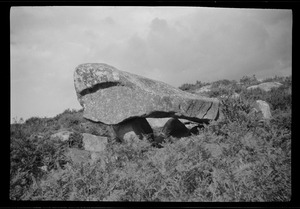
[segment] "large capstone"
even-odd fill
[[[77,67],[74,73],[74,82],[77,95],[79,102],[84,108],[84,117],[90,120],[107,124],[117,124],[125,120],[137,117],[150,117],[154,118],[173,117],[182,118],[198,122],[217,119],[219,116],[219,101],[216,99],[203,97],[186,92],[162,82],[154,80],[119,70],[112,66],[100,63],[91,63],[87,64],[82,64]]]

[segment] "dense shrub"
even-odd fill
[[[191,91],[197,89],[199,89],[204,86],[209,85],[209,83],[198,81],[197,80],[195,84],[184,84],[179,87],[179,89],[183,90],[184,91]]]
[[[235,92],[231,89],[227,88],[211,88],[211,91],[210,91],[205,94],[209,97],[216,97],[225,96],[223,95],[229,96],[233,94]]]
[[[212,83],[212,88],[223,87],[223,86],[227,86],[231,85],[232,81],[226,80],[228,79],[224,79],[222,80],[216,81]]]
[[[85,118],[84,120],[82,112],[81,110],[77,111],[75,110],[71,110],[67,109],[62,113],[56,116],[55,119],[57,120],[60,127],[61,128],[72,129],[78,131],[80,130],[80,126],[79,128],[80,123],[81,123],[85,122]]]
[[[184,90],[182,91],[187,91],[192,89],[194,86],[193,84],[184,84],[180,86],[179,89]]]
[[[50,140],[49,138],[45,138],[41,139],[31,140],[25,137],[17,138],[11,137],[10,152],[10,160],[11,164],[10,169],[10,195],[11,199],[16,200],[25,198],[33,185],[45,175],[45,171],[40,168],[45,165],[49,170],[56,169],[63,166],[67,161],[63,153],[64,153],[67,146],[67,144],[63,142]]]
[[[251,76],[253,77],[248,76],[244,76],[240,79],[240,83],[241,83],[247,87],[252,85],[256,85],[260,83],[257,79],[255,75]]]
[[[275,76],[271,78],[267,78],[262,81],[265,82],[278,82],[283,84],[286,83],[291,85],[291,76],[286,77],[282,77],[275,75],[277,76]]]

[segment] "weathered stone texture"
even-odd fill
[[[212,119],[217,119],[219,114],[219,101],[215,99],[203,97],[182,91],[165,83],[159,81],[155,81],[147,78],[119,70],[106,64],[92,63],[79,65],[74,72],[74,80],[77,96],[80,103],[84,108],[84,117],[93,121],[108,124],[117,124],[125,120],[135,117],[170,117],[175,116],[179,118],[183,118],[195,121],[207,120]]]
[[[255,104],[254,105],[254,109],[257,111],[262,113],[264,119],[271,119],[272,116],[271,113],[269,104],[266,102],[261,100],[257,100]]]
[[[149,138],[153,138],[153,131],[151,127],[145,118],[133,118],[133,119],[125,121],[125,122],[119,124],[113,125],[113,128],[115,132],[115,136],[118,140],[123,141],[127,141],[132,137],[136,137],[140,139],[141,139],[144,137]]]
[[[186,137],[190,135],[189,129],[179,120],[176,118],[172,118],[167,121],[162,130],[162,133],[167,137],[171,136],[176,137]]]
[[[83,145],[84,149],[89,151],[98,152],[104,151],[108,142],[107,138],[106,137],[91,135],[93,134],[83,133],[83,137],[82,142],[83,140]]]

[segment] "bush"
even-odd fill
[[[179,87],[179,89],[183,90],[184,91],[191,91],[197,89],[199,89],[204,86],[209,85],[209,83],[198,81],[197,80],[195,84],[184,84]]]
[[[259,82],[254,74],[252,77],[248,76],[244,76],[240,79],[240,83],[241,83],[247,87],[252,85],[256,85],[260,83]]]
[[[222,79],[224,80],[220,80],[212,83],[212,88],[215,88],[227,86],[231,85],[233,81],[230,81],[226,79]]]
[[[180,86],[179,89],[184,90],[182,91],[187,91],[192,89],[194,86],[193,84],[184,84]]]
[[[75,110],[71,110],[67,109],[62,113],[56,116],[54,119],[57,120],[57,123],[60,127],[61,128],[71,129],[75,131],[79,131],[80,129],[80,123],[81,123],[85,122],[85,118],[84,120],[83,115],[82,110],[77,111]]]

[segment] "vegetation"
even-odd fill
[[[194,84],[187,84],[187,83],[180,86],[179,89],[184,90],[182,91],[193,90],[198,89],[209,84],[209,83],[202,82],[200,81],[196,81],[196,83]]]
[[[146,140],[139,140],[134,138],[123,144],[114,142],[110,143],[105,151],[95,163],[76,164],[65,154],[67,149],[71,147],[82,149],[80,132],[84,132],[80,125],[86,121],[82,116],[82,111],[67,110],[53,118],[31,118],[23,123],[17,121],[11,125],[11,145],[10,154],[11,160],[10,199],[15,200],[43,200],[120,201],[214,201],[236,202],[251,201],[257,202],[284,201],[290,201],[291,197],[291,95],[286,93],[291,84],[291,78],[281,78],[284,86],[266,93],[258,89],[246,91],[246,87],[234,81],[223,80],[212,85],[215,90],[230,87],[229,90],[219,90],[228,97],[220,97],[224,116],[222,120],[212,122],[200,130],[199,134],[179,139],[170,137],[162,144],[164,148],[155,148]],[[250,114],[252,102],[258,99],[266,101],[271,105],[272,120],[263,122],[258,114]],[[70,140],[65,142],[50,140],[50,135],[60,129],[66,129],[74,132]],[[240,93],[240,98],[230,98],[232,92]],[[245,83],[249,86],[249,79],[241,79]],[[45,165],[48,169],[40,169]]]

